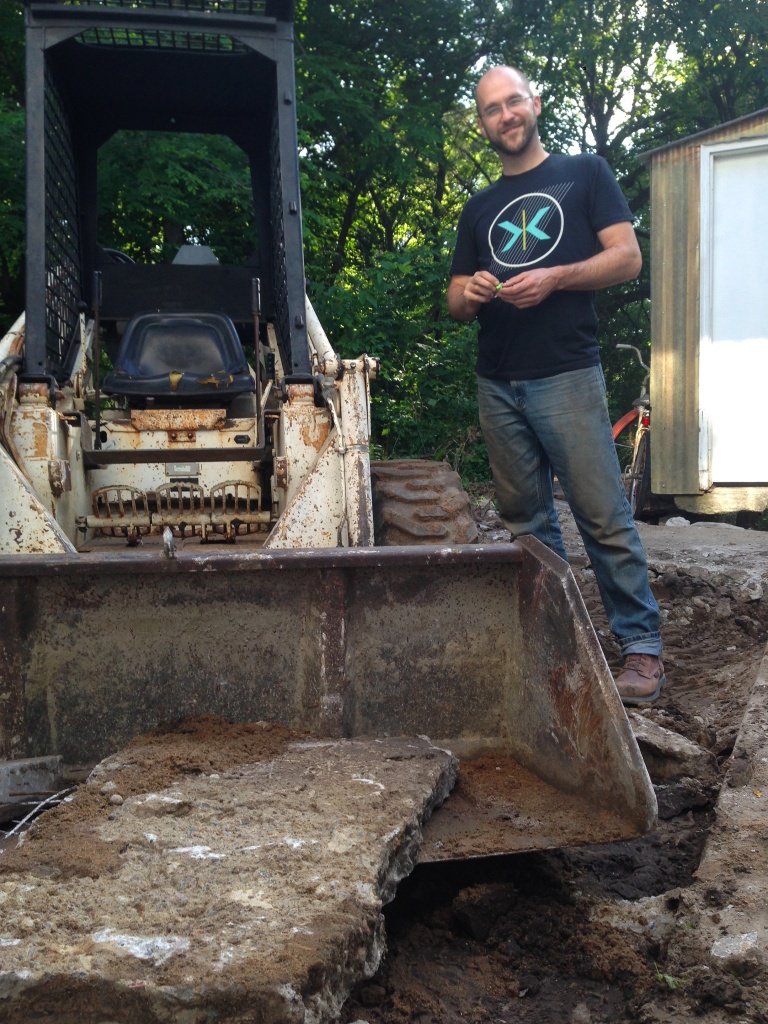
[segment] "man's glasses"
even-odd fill
[[[515,95],[506,100],[503,104],[495,104],[486,108],[480,115],[483,120],[495,120],[501,117],[504,111],[510,113],[527,101],[533,97],[529,96]]]

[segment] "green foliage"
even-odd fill
[[[659,970],[658,966],[654,964],[657,980],[668,988],[669,990],[674,991],[682,987],[682,982],[666,973]]]
[[[382,253],[377,264],[362,276],[353,268],[327,287],[313,289],[312,300],[322,322],[343,356],[353,357],[363,351],[381,359],[381,371],[372,386],[373,440],[377,457],[419,456],[446,460],[467,479],[488,478],[487,456],[477,425],[474,370],[475,340],[472,325],[454,323],[442,311],[442,299],[450,256],[447,245],[436,248],[413,245],[398,253]]]
[[[24,111],[11,99],[0,96],[0,329],[4,333],[23,310],[23,267],[25,244],[24,196]]]
[[[24,99],[24,7],[23,0],[4,0],[0,5],[0,96],[4,97],[13,105],[23,105]]]
[[[181,244],[188,242],[209,245],[222,263],[243,263],[255,248],[255,237],[251,225],[253,215],[248,167],[244,153],[229,138],[217,136],[184,135],[133,131],[118,133],[103,146],[99,156],[99,241],[106,247],[119,249],[140,263],[170,262]]]
[[[466,86],[466,72],[486,45],[486,20],[465,0],[444,0],[427,8],[415,1],[395,6],[384,0],[362,0],[342,6],[307,2],[297,62],[297,87],[308,260],[314,274],[330,280],[353,265],[366,268],[381,251],[396,251],[414,240],[418,243],[438,235],[450,161],[442,119]]]
[[[675,45],[680,54],[679,77],[686,87],[677,91],[671,105],[689,125],[706,127],[729,121],[768,105],[768,62],[765,57],[768,46],[768,19],[765,0],[739,0],[738,5],[722,1],[707,5],[700,0],[678,0],[671,7],[669,18]]]

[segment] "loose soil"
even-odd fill
[[[640,714],[710,751],[716,769],[710,778],[684,781],[671,798],[659,788],[660,824],[649,836],[631,842],[417,867],[385,911],[388,951],[378,974],[355,990],[343,1009],[342,1024],[450,1024],[471,1021],[481,1024],[616,1024],[627,1021],[673,1024],[695,1021],[768,1023],[768,973],[751,965],[721,970],[701,962],[700,947],[670,940],[670,929],[690,928],[685,904],[714,816],[714,803],[729,763],[746,704],[764,654],[768,624],[768,534],[725,525],[698,523],[690,525],[639,525],[648,554],[653,589],[662,610],[667,685],[658,703]],[[559,510],[573,571],[611,668],[619,665],[619,650],[610,635],[594,578],[566,506]],[[478,514],[482,542],[509,539],[491,506]],[[764,848],[738,869],[764,880],[768,869]],[[712,922],[728,899],[727,884],[708,891]]]

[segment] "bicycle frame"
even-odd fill
[[[633,403],[633,408],[623,415],[612,427],[613,437],[618,446],[619,438],[633,423],[637,422],[631,445],[631,455],[624,470],[625,487],[633,516],[639,515],[646,505],[651,494],[650,479],[650,449],[651,409],[648,388],[650,369],[644,361],[638,347],[619,343],[617,349],[628,349],[634,352],[639,363],[646,371],[640,396]]]

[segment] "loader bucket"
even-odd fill
[[[647,773],[568,565],[533,539],[506,545],[252,551],[186,549],[171,560],[151,551],[0,558],[3,690],[0,756],[62,755],[66,764],[95,762],[118,749],[131,738],[164,723],[207,711],[237,721],[262,720],[327,737],[424,735],[460,757],[460,783],[427,828],[422,860],[446,859],[609,841],[642,834],[655,823],[656,803]]]

